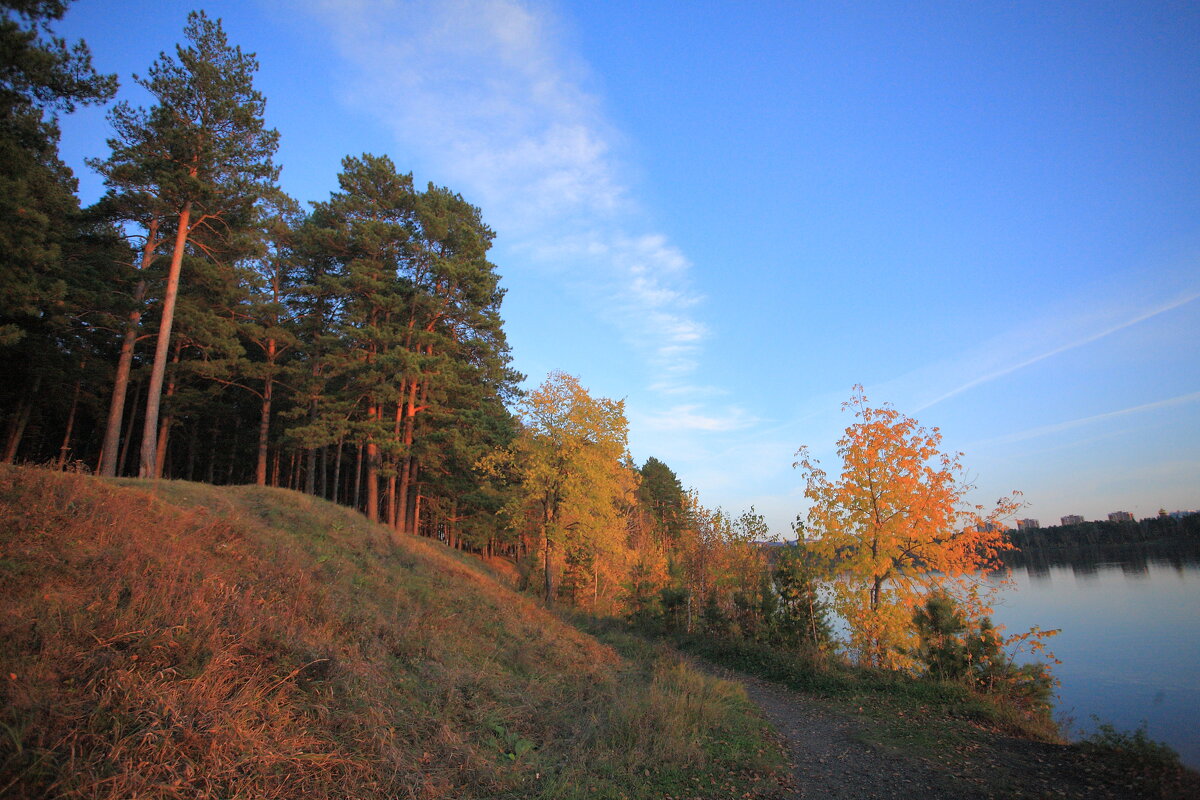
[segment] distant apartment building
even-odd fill
[[[1060,518],[1062,526],[1083,524],[1084,518],[1080,515],[1067,515]]]
[[[1017,530],[1031,530],[1041,528],[1040,523],[1037,519],[1029,518],[1017,519]]]
[[[1108,514],[1108,520],[1112,522],[1134,522],[1134,517],[1132,513],[1127,511],[1116,511]]]

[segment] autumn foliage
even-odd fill
[[[982,570],[1002,569],[999,555],[1006,547],[1003,522],[1020,507],[1015,493],[986,508],[969,500],[970,484],[965,478],[960,454],[942,452],[940,431],[923,427],[890,406],[870,407],[860,386],[844,407],[857,418],[837,444],[843,467],[832,481],[806,448],[800,448],[796,464],[806,479],[805,497],[812,503],[804,527],[811,548],[831,561],[835,573],[831,583],[838,613],[848,622],[851,649],[862,664],[887,668],[911,667],[918,642],[912,619],[915,608],[933,591],[949,592],[976,618],[988,612],[976,575]]]

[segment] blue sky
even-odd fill
[[[1118,508],[1139,514],[1200,506],[1200,8],[1189,2],[891,3],[594,2],[247,0],[200,5],[223,20],[231,40],[259,56],[269,123],[280,129],[284,188],[303,202],[326,199],[345,155],[385,153],[417,179],[451,187],[479,206],[498,235],[493,255],[508,289],[504,313],[517,367],[537,383],[553,368],[575,373],[594,394],[626,399],[633,456],[663,459],[710,504],[737,512],[754,504],[781,535],[805,505],[792,454],[805,444],[832,469],[834,442],[850,419],[838,409],[854,385],[943,432],[946,448],[961,451],[981,503],[1020,489],[1032,515],[1048,523],[1069,512],[1096,519]],[[130,78],[179,41],[190,3],[78,0],[58,30],[88,40],[99,69],[120,74],[123,97],[145,103]],[[82,159],[106,154],[104,111],[85,110],[63,121],[63,155],[78,173],[85,202],[101,191]]]

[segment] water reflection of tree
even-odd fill
[[[1143,578],[1149,575],[1148,564],[1148,559],[1146,560],[1134,560],[1126,562],[1122,562],[1120,565],[1122,572],[1127,576],[1137,578]]]

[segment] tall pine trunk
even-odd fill
[[[357,447],[356,466],[353,495],[353,503],[352,507],[356,510],[361,510],[361,490],[362,468],[364,457],[364,446],[360,443]]]
[[[162,477],[173,419],[173,413],[170,402],[175,393],[177,382],[177,366],[180,360],[181,350],[181,344],[176,342],[172,363],[175,368],[172,372],[171,378],[167,385],[165,394],[167,399],[166,413],[161,415],[156,450],[154,476],[157,480]]]
[[[82,375],[75,382],[71,405],[59,454],[56,467],[60,471],[64,469],[70,450],[70,445],[81,391]],[[83,368],[81,363],[81,373]]]
[[[397,490],[397,477],[394,471],[388,477],[385,495],[386,503],[386,513],[384,522],[395,531],[398,529],[398,520],[397,513],[398,507],[396,494]]]
[[[332,495],[329,499],[336,503],[340,502],[341,492],[341,472],[344,437],[339,436],[336,450],[332,488]]]
[[[156,471],[155,464],[157,445],[156,437],[163,382],[170,342],[170,336],[178,290],[183,257],[188,234],[192,204],[190,200],[184,204],[179,216],[178,227],[163,303],[162,316],[148,392],[141,447],[139,470],[139,477],[146,478],[154,477]]]
[[[397,458],[401,464],[406,460],[406,456],[398,455],[404,451],[400,448],[403,412],[403,381],[402,383],[401,396],[397,399],[393,423],[392,439],[393,443],[393,452],[397,454],[393,458],[393,469],[388,481],[388,505],[389,513],[388,524],[397,532],[402,532],[404,511],[402,502],[398,496],[398,473],[402,467],[398,467]]]
[[[379,482],[378,477],[380,465],[379,447],[375,439],[374,428],[374,423],[379,419],[380,408],[371,400],[368,411],[368,422],[372,423],[366,446],[366,501],[367,505],[366,512],[368,519],[372,522],[378,522],[379,500]]]
[[[128,404],[129,410],[124,429],[124,435],[121,445],[117,468],[117,475],[128,475],[129,455],[132,448],[132,442],[137,421],[137,416],[142,386],[142,381],[140,376],[133,386],[133,396],[134,402]]]
[[[327,493],[328,475],[328,445],[321,445],[320,450],[317,494],[324,499]]]
[[[415,482],[416,460],[412,453],[415,439],[415,428],[416,414],[421,410],[419,406],[418,391],[420,395],[420,402],[424,400],[425,385],[415,380],[409,383],[403,425],[404,429],[402,442],[405,455],[401,473],[401,480],[399,490],[402,504],[406,502],[410,488]],[[404,509],[402,505],[401,514],[401,519],[404,519]],[[416,528],[412,527],[409,532],[416,534]],[[432,353],[432,346],[427,351]],[[406,529],[402,525],[401,532]]]
[[[13,463],[15,459],[32,411],[34,398],[39,391],[42,377],[39,373],[34,379],[33,383],[22,396],[18,408],[10,420],[9,431],[3,456],[3,463]]]
[[[267,475],[268,441],[271,418],[271,411],[273,391],[273,375],[269,369],[264,381],[259,429],[256,471],[256,485],[265,487]],[[267,364],[273,369],[276,353],[276,341],[272,337],[268,340],[267,355]]]
[[[115,477],[118,463],[118,453],[123,413],[142,310],[141,305],[146,293],[146,282],[144,277],[140,277],[134,289],[134,305],[128,317],[120,351],[101,453],[99,474],[106,477]],[[139,269],[143,276],[151,264],[159,242],[157,236],[159,222],[156,217],[149,225]]]
[[[317,448],[308,448],[305,452],[305,472],[304,493],[315,496],[316,490]]]

